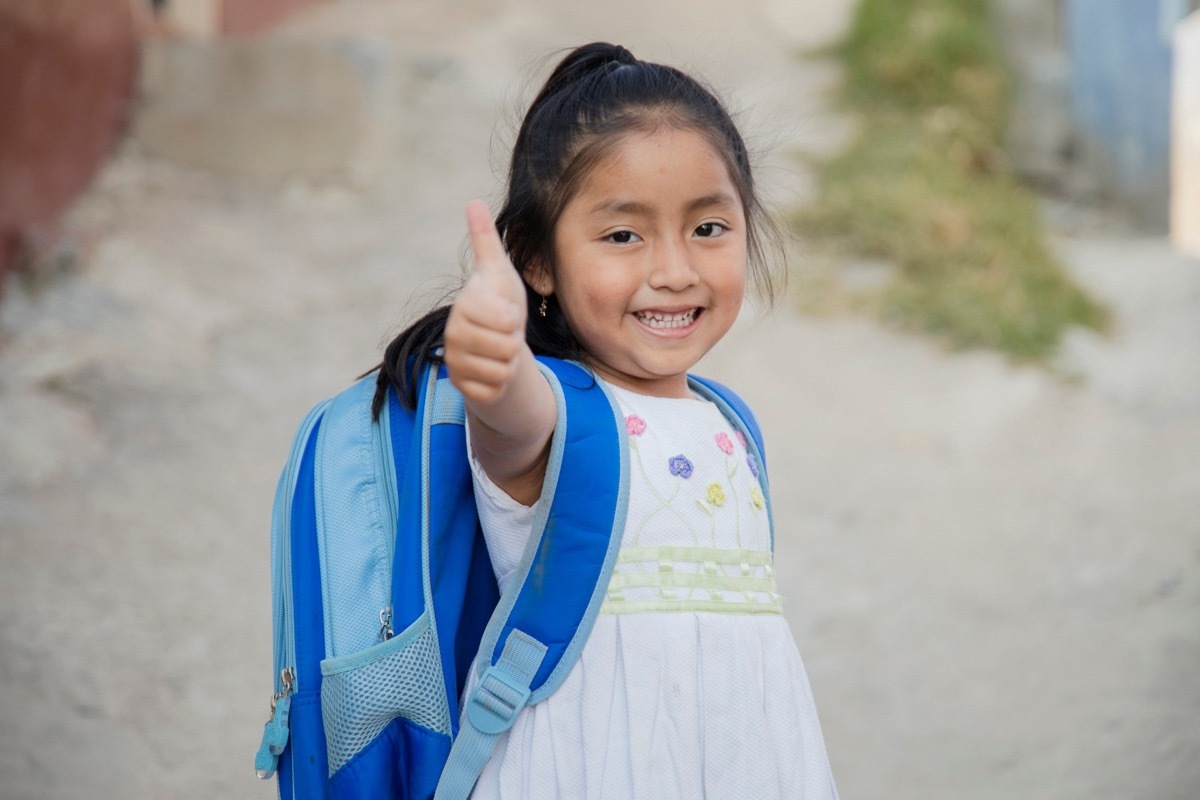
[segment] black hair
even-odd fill
[[[713,92],[698,81],[673,67],[638,60],[622,46],[599,42],[577,47],[560,61],[534,99],[521,124],[512,152],[505,200],[495,224],[514,267],[524,278],[534,269],[555,270],[554,232],[559,216],[590,173],[621,141],[621,134],[637,130],[652,131],[663,126],[694,131],[706,137],[725,161],[748,221],[747,240],[749,267],[757,290],[771,300],[776,289],[765,259],[764,235],[780,251],[778,230],[757,197],[747,148],[731,116]],[[379,370],[373,412],[378,418],[389,386],[395,386],[405,407],[416,407],[416,378],[425,363],[439,363],[449,305],[434,309],[401,333],[387,347]],[[526,282],[527,314],[526,340],[535,355],[580,359],[585,354],[553,297],[543,298]],[[550,307],[544,316],[538,310],[544,300]]]

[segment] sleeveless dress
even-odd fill
[[[629,508],[618,560],[601,612],[578,661],[560,688],[544,701],[523,711],[500,739],[471,796],[475,800],[726,798],[829,800],[837,797],[807,676],[782,611],[774,580],[767,506],[756,479],[758,469],[739,434],[713,403],[697,398],[663,398],[641,395],[608,384],[624,415],[630,458]],[[492,483],[472,457],[477,506],[497,579],[503,591],[520,559],[532,525],[533,509],[517,502]],[[473,670],[466,694],[477,685]]]

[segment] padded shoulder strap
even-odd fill
[[[629,464],[619,408],[602,383],[581,365],[554,359],[538,359],[555,395],[558,413],[543,488],[536,507],[532,532],[523,558],[484,635],[477,661],[480,682],[466,703],[466,721],[456,739],[436,794],[438,800],[456,800],[467,797],[501,733],[509,728],[523,707],[543,700],[561,684],[577,660],[599,612],[616,559],[626,518]]]
[[[756,419],[749,407],[732,389],[712,379],[689,375],[689,385],[693,390],[715,403],[729,420],[745,435],[757,468],[757,477],[766,500],[771,537],[772,551],[774,547],[774,525],[762,434]]]
[[[502,600],[496,616],[507,615],[507,619],[488,630],[481,652],[491,651],[491,664],[501,660],[510,631],[521,630],[548,646],[547,656],[533,679],[531,703],[539,702],[559,687],[582,650],[603,600],[620,545],[626,515],[629,467],[623,420],[616,401],[590,371],[572,362],[548,358],[540,359],[541,368],[555,393],[558,415],[542,491],[535,513],[532,535],[512,583],[518,592]]]
[[[761,457],[765,454],[761,430],[753,413],[745,401],[730,388],[710,378],[689,375],[689,385],[703,396],[717,403],[728,418],[739,424],[754,442]]]

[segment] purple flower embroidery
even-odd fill
[[[734,449],[732,441],[725,432],[720,432],[715,435],[715,440],[719,448],[727,455],[731,455]]]
[[[693,472],[693,463],[682,454],[670,458],[668,464],[671,474],[678,476],[685,479],[689,478]]]
[[[759,473],[758,467],[754,460],[752,456],[748,455],[746,459],[746,462],[753,477],[757,480]]]
[[[646,430],[646,422],[636,415],[630,415],[625,418],[625,423],[627,431],[631,436],[639,436]]]
[[[735,431],[735,435],[738,441],[743,449],[748,449],[746,440],[744,435],[739,431]]]

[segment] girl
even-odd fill
[[[454,304],[429,313],[390,343],[378,378],[377,407],[393,384],[410,404],[420,364],[441,358],[465,400],[476,501],[495,574],[502,590],[521,557],[543,481],[556,416],[554,396],[534,361],[535,354],[579,360],[612,390],[625,416],[631,464],[627,524],[609,594],[578,664],[551,698],[525,711],[501,740],[476,785],[473,798],[836,798],[836,794],[806,675],[784,619],[772,575],[769,524],[753,458],[717,407],[690,392],[686,373],[729,330],[741,309],[748,272],[771,294],[760,246],[764,222],[743,140],[722,104],[695,80],[670,67],[640,61],[622,47],[597,42],[572,51],[554,70],[524,118],[515,144],[505,202],[494,227],[482,202],[466,207],[475,267]]]

